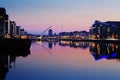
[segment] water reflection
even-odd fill
[[[83,48],[84,49],[88,47],[89,45],[89,43],[87,42],[79,42],[67,41],[60,41],[59,45],[62,46],[69,46],[75,48]]]
[[[93,56],[94,56],[95,60],[96,60],[105,59],[103,58],[108,59],[116,59],[120,60],[120,44],[112,43],[90,43],[90,51]]]
[[[52,42],[49,42],[48,45],[49,49],[52,49]]]
[[[12,59],[12,63],[16,62],[17,68],[13,69],[9,69],[8,67],[8,71],[6,73],[9,71],[11,73],[8,73],[6,77],[7,77],[6,80],[91,80],[89,79],[94,80],[119,80],[119,76],[120,70],[119,71],[120,64],[117,63],[119,62],[113,61],[112,62],[109,60],[103,60],[99,59],[103,54],[108,55],[108,57],[104,57],[104,58],[111,59],[116,59],[117,55],[119,57],[118,55],[112,53],[116,53],[119,54],[119,44],[111,43],[96,43],[80,42],[62,41],[57,43],[55,42],[41,42],[33,43],[31,49],[31,55],[25,58],[19,57],[16,61],[16,57]],[[101,54],[101,56],[98,56],[94,61],[94,58],[97,57],[93,55],[95,55]],[[10,62],[8,58],[6,59],[9,63]],[[102,60],[97,62],[95,60]],[[109,57],[109,55],[113,57]],[[14,65],[11,66],[14,67]]]
[[[24,50],[18,49],[20,50],[13,50],[15,51],[11,50],[1,50],[0,48],[0,80],[5,80],[6,76],[6,75],[8,72],[10,68],[14,67],[15,69],[15,64],[16,58],[21,56],[24,57],[28,56],[30,54],[30,50]],[[13,62],[14,65],[12,65]]]
[[[58,44],[61,46],[69,46],[73,48],[80,48],[84,49],[88,47],[89,47],[89,50],[91,54],[92,54],[95,59],[95,60],[106,59],[115,59],[120,60],[120,44],[116,43],[104,43],[90,42],[91,43],[85,42],[80,42],[66,41],[62,41]]]

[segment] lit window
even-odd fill
[[[3,16],[0,16],[0,18],[3,18]]]

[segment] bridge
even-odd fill
[[[52,27],[51,25],[50,27],[46,28],[42,33],[40,36],[41,37],[36,38],[39,40],[42,40],[42,37],[46,31]]]

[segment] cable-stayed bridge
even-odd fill
[[[40,37],[36,38],[39,40],[42,40],[42,36],[44,35],[46,31],[49,31],[47,30],[53,27],[51,26],[47,28],[41,33]]]

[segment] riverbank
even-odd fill
[[[29,39],[0,39],[0,50],[4,49],[5,50],[29,50],[31,45],[31,40]]]

